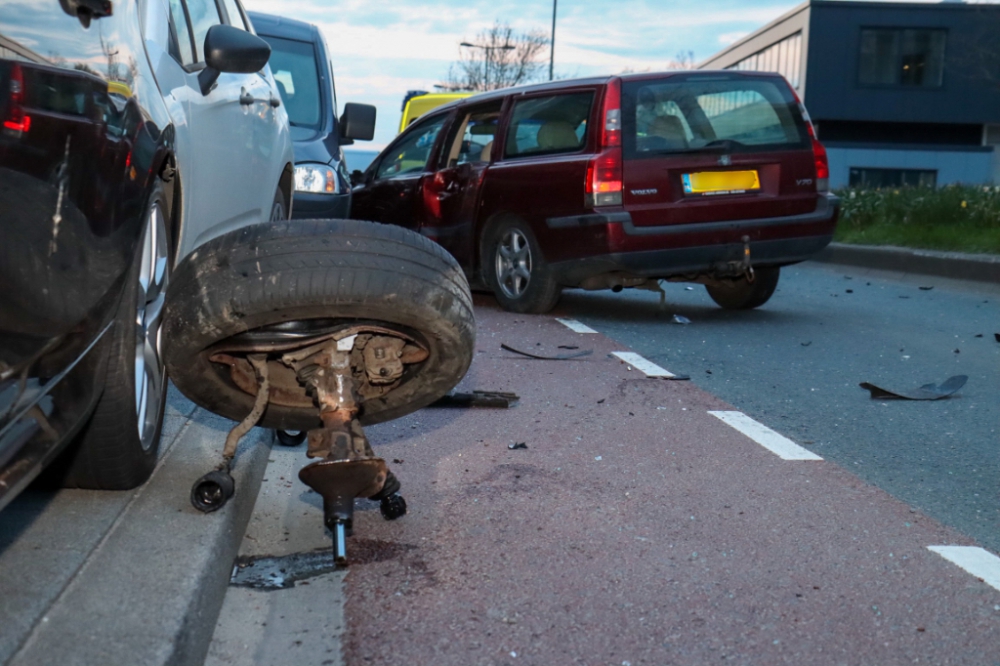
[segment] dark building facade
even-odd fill
[[[779,72],[787,78],[806,105],[829,155],[831,187],[1000,183],[1000,87],[1000,4],[866,2],[834,0],[810,0],[699,64],[700,69],[729,69]]]

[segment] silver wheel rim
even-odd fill
[[[532,267],[532,259],[528,240],[522,232],[516,229],[508,229],[503,235],[497,247],[495,262],[495,269],[499,287],[505,296],[512,299],[517,299],[524,295],[530,283]]]
[[[165,375],[160,353],[160,338],[161,322],[169,274],[167,250],[167,236],[165,219],[159,204],[153,204],[150,210],[143,240],[135,322],[135,401],[138,432],[142,448],[148,451],[154,442],[160,416],[159,409],[165,386]]]
[[[272,211],[270,221],[281,221],[285,219],[283,205],[280,201],[275,201],[272,207]]]

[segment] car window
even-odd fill
[[[221,23],[220,14],[214,0],[186,0],[194,39],[196,59],[200,62],[204,60],[204,46],[206,35],[211,27]]]
[[[322,122],[322,112],[319,77],[315,51],[313,43],[261,35],[272,48],[269,64],[291,124],[295,126],[318,129]]]
[[[594,96],[593,92],[583,92],[528,99],[516,102],[506,140],[505,157],[532,155],[570,153],[579,151],[585,144],[586,128]]]
[[[627,156],[696,150],[715,142],[726,141],[730,151],[759,150],[759,146],[782,147],[802,147],[807,136],[795,109],[798,105],[783,82],[757,78],[741,78],[721,79],[714,76],[712,80],[671,80],[631,82],[623,87],[623,123]]]
[[[170,0],[169,4],[172,26],[176,43],[177,52],[172,54],[177,58],[182,65],[190,65],[197,62],[193,48],[190,29],[186,11],[181,0]]]
[[[243,15],[236,0],[222,0],[222,3],[228,16],[230,24],[235,27],[246,30],[247,28]]]
[[[448,115],[444,114],[428,119],[424,122],[414,126],[401,141],[387,151],[379,164],[375,177],[377,179],[389,178],[409,174],[419,173],[423,171],[431,155],[431,150]]]
[[[498,102],[487,107],[482,107],[471,111],[465,115],[461,122],[456,124],[450,139],[447,164],[450,168],[465,163],[488,162],[499,122],[502,102]]]

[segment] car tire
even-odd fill
[[[780,275],[780,267],[761,267],[754,270],[755,278],[752,282],[743,277],[735,280],[705,286],[709,296],[722,308],[730,310],[746,310],[756,308],[766,303],[776,290]]]
[[[307,439],[307,433],[303,431],[297,431],[293,430],[289,431],[279,429],[275,431],[277,440],[282,446],[291,447],[295,447],[300,445]]]
[[[539,245],[528,224],[518,218],[501,218],[490,226],[485,233],[482,251],[484,280],[489,286],[501,307],[508,311],[520,313],[543,314],[552,310],[558,302],[561,294],[561,288],[552,275]]]
[[[398,327],[420,341],[430,353],[426,361],[411,366],[400,385],[382,397],[364,402],[358,419],[365,425],[395,419],[430,404],[452,389],[462,379],[472,360],[475,337],[475,322],[468,282],[455,259],[437,244],[405,228],[363,221],[331,219],[265,223],[229,232],[200,246],[180,263],[172,276],[163,335],[167,371],[177,388],[198,405],[235,421],[249,414],[255,398],[234,386],[227,368],[209,360],[211,346],[234,336],[283,323],[328,320]],[[317,411],[270,403],[258,425],[279,430],[308,430],[321,426]]]
[[[145,227],[120,303],[115,325],[110,333],[110,347],[104,389],[93,414],[75,441],[53,466],[52,472],[65,487],[110,490],[132,489],[148,479],[156,464],[167,391],[166,375],[158,344],[163,308],[170,277],[169,209],[162,183],[156,182],[144,217]]]

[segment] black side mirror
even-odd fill
[[[113,15],[113,5],[111,0],[60,0],[60,4],[64,12],[68,15],[77,17],[84,28],[89,28],[92,19],[105,17]]]
[[[356,187],[365,184],[365,175],[362,171],[355,169],[350,174],[350,180],[352,187]]]
[[[346,103],[340,121],[340,133],[342,145],[350,145],[355,140],[372,140],[374,135],[376,118],[376,108],[372,105],[352,103]]]
[[[270,46],[262,39],[246,31],[227,25],[218,24],[211,27],[206,36],[204,46],[204,55],[206,66],[199,74],[198,78],[202,94],[207,96],[221,73],[252,73],[260,71],[267,64],[271,51]]]

